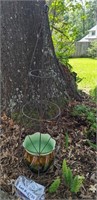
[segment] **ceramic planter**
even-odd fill
[[[23,146],[25,150],[24,157],[24,158],[27,164],[30,168],[32,171],[37,172],[44,172],[50,167],[53,162],[54,158],[54,153],[56,141],[48,134],[43,134],[39,132],[37,132],[31,135],[26,136],[25,141],[24,139]]]

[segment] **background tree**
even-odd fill
[[[74,42],[76,35],[76,30],[75,26],[72,26],[72,20],[70,18],[71,13],[72,13],[76,6],[71,2],[70,1],[65,3],[65,1],[63,0],[53,0],[55,1],[51,2],[49,13],[50,24],[52,33],[53,42],[55,47],[55,51],[57,56],[60,61],[66,64],[67,64],[68,60],[68,57],[73,53],[74,49]]]
[[[91,2],[90,0],[87,6],[86,15],[87,15],[86,26],[87,30],[88,30],[97,24],[97,1],[96,0],[92,0]]]
[[[50,6],[49,15],[50,23],[52,34],[52,36],[55,48],[56,54],[58,58],[62,62],[67,64],[68,63],[68,59],[73,53],[75,49],[73,48],[75,47],[74,43],[79,40],[87,34],[88,34],[88,30],[94,26],[96,24],[97,20],[97,1],[93,0],[92,1],[86,0],[74,0],[72,1],[68,0],[62,1],[64,0],[53,0],[55,1],[51,1]]]

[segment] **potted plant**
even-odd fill
[[[27,135],[25,138],[24,143],[23,141],[23,146],[25,150],[24,157],[24,159],[32,171],[37,172],[44,172],[50,167],[54,160],[54,153],[56,142],[48,133],[43,133],[37,132],[31,135]]]

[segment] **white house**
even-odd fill
[[[80,57],[85,56],[87,56],[87,50],[89,46],[92,41],[97,40],[97,25],[95,25],[95,26],[91,28],[88,32],[89,32],[87,35],[77,42],[76,43],[76,51],[74,55],[75,56],[79,57],[82,56]]]

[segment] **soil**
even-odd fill
[[[42,174],[38,175],[32,172],[25,164],[23,160],[24,150],[22,146],[22,143],[26,135],[34,133],[34,130],[22,127],[6,115],[6,113],[3,113],[1,119],[1,127],[0,125],[1,131],[1,189],[9,195],[13,195],[13,200],[14,200],[14,196],[15,192],[14,183],[18,176],[23,175],[46,187],[46,200],[53,199],[66,199],[71,200],[76,199],[92,199],[90,200],[96,199],[96,189],[97,185],[96,176],[96,150],[91,147],[87,142],[87,123],[84,121],[83,123],[71,115],[71,111],[74,106],[79,104],[83,104],[92,107],[96,107],[95,103],[92,102],[87,95],[84,94],[82,102],[72,101],[62,112],[60,118],[56,121],[49,122],[45,122],[43,128],[43,132],[47,132],[57,141],[55,156],[54,164],[48,170],[48,171]],[[59,188],[56,193],[51,194],[48,192],[48,188],[53,181],[59,176],[62,177],[62,165],[63,159],[66,159],[68,166],[72,169],[73,175],[83,175],[85,178],[84,182],[80,190],[77,194],[72,194],[65,184],[63,179]],[[68,141],[68,146],[66,149],[66,143],[65,139],[66,137],[66,133],[68,133],[69,140]],[[5,200],[3,197],[0,198]]]

